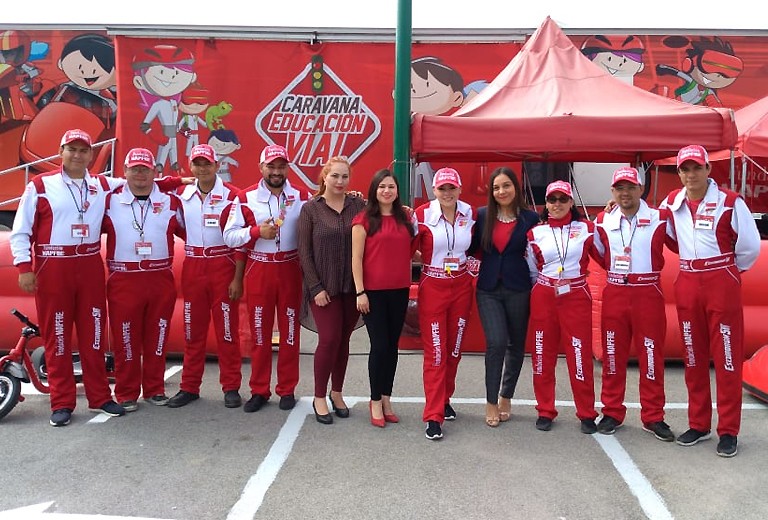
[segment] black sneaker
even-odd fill
[[[612,417],[604,415],[597,425],[597,431],[602,434],[607,435],[613,435],[619,427],[620,428],[623,424],[619,421]]]
[[[242,404],[242,398],[237,390],[232,390],[224,392],[224,401],[225,407],[230,408],[239,408]]]
[[[116,417],[125,415],[126,411],[124,408],[115,402],[110,400],[98,408],[90,408],[90,411],[98,413],[102,413],[111,417]]]
[[[685,432],[678,437],[676,441],[678,445],[685,446],[692,446],[701,441],[710,439],[711,435],[710,431],[701,431],[691,428]]]
[[[254,394],[245,404],[243,408],[245,413],[250,413],[259,411],[263,405],[267,403],[268,399],[263,396],[258,394]]]
[[[50,418],[50,425],[56,427],[65,426],[69,424],[71,420],[72,410],[64,408],[62,409],[58,409],[53,411]]]
[[[124,408],[126,412],[132,412],[137,411],[139,406],[137,401],[133,400],[127,400],[119,403],[119,405],[123,407]]]
[[[538,430],[543,431],[550,431],[552,427],[553,423],[552,419],[545,417],[541,416],[537,418],[535,425]]]
[[[158,394],[144,399],[144,401],[157,406],[166,406],[170,399],[164,394]]]
[[[185,406],[195,400],[199,399],[199,394],[197,394],[181,390],[167,401],[167,406],[170,408],[177,408]]]
[[[296,404],[296,400],[294,394],[290,394],[286,395],[280,396],[279,407],[282,410],[290,410],[294,408]]]
[[[436,421],[428,421],[425,433],[426,438],[430,440],[437,440],[442,439],[443,435],[440,423]]]
[[[444,420],[455,420],[457,416],[456,412],[455,411],[450,404],[451,403],[446,403],[444,409]]]
[[[669,442],[675,440],[675,437],[669,426],[663,421],[657,421],[659,422],[647,423],[643,423],[643,430],[648,432],[653,433],[656,438],[662,441]]]
[[[597,432],[597,427],[593,419],[581,419],[580,431],[585,434],[593,434]]]
[[[728,434],[721,435],[717,447],[717,455],[723,457],[729,458],[734,456],[738,453],[737,446],[737,436]]]

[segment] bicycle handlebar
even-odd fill
[[[29,318],[19,311],[16,308],[11,309],[11,313],[24,324],[29,327],[33,329],[39,335],[39,327],[35,324],[29,320]]]

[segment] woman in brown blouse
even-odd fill
[[[303,280],[310,297],[310,308],[317,326],[318,342],[314,357],[315,390],[313,406],[317,422],[331,425],[333,421],[326,399],[329,378],[331,381],[330,403],[337,417],[349,417],[349,409],[341,396],[349,354],[350,337],[359,318],[351,265],[352,220],[365,206],[364,199],[346,194],[350,178],[350,165],[346,158],[333,157],[322,168],[319,180],[319,189],[315,197],[304,205],[300,214],[298,248],[303,274]]]

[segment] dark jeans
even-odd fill
[[[406,314],[409,298],[409,288],[385,290],[366,290],[370,307],[370,313],[362,315],[368,333],[371,347],[368,364],[371,393],[371,399],[375,401],[380,400],[382,395],[391,396],[398,358],[398,345]]]
[[[519,292],[506,289],[500,282],[493,291],[476,290],[476,296],[479,315],[486,339],[485,368],[486,397],[488,403],[497,404],[499,395],[505,398],[512,398],[518,381],[525,353],[525,345],[530,307],[530,291]]]

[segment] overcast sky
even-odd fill
[[[398,0],[258,0],[250,2],[246,0],[217,2],[209,0],[139,0],[95,2],[76,2],[57,0],[37,0],[27,3],[17,0],[4,0],[5,7],[0,15],[0,26],[13,23],[30,24],[165,25],[277,27],[329,27],[394,28],[397,23]],[[733,0],[725,2],[685,2],[678,0],[613,1],[535,0],[413,0],[413,28],[536,28],[550,15],[563,29],[594,28],[619,29],[733,29],[768,30],[768,20],[759,1]]]

